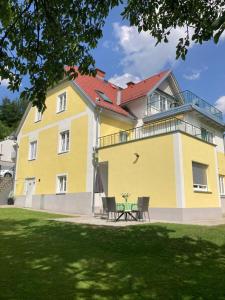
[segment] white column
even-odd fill
[[[174,156],[175,168],[176,189],[177,208],[185,208],[185,200],[184,181],[183,163],[182,142],[181,137],[181,133],[173,133]]]

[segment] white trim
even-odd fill
[[[33,140],[35,141],[30,141],[29,143],[29,147],[28,160],[31,161],[38,159],[37,158],[37,147],[38,145],[37,140]],[[31,146],[33,145],[36,144],[35,149],[35,156],[33,157],[31,156],[32,152]]]
[[[180,133],[176,133],[174,134],[173,135],[174,154],[175,168],[176,188],[177,209],[178,208],[185,208],[185,199],[184,180],[183,164],[182,151],[182,144],[181,135]]]
[[[218,163],[218,159],[216,147],[214,147],[214,151],[215,163],[215,168],[216,178],[217,188],[218,194],[219,206],[222,207],[222,203],[220,195],[220,191],[219,180],[219,176]]]
[[[93,194],[93,187],[94,175],[93,177],[94,172],[93,157],[94,150],[96,138],[96,121],[94,112],[88,107],[85,109],[87,110],[88,118],[88,136],[87,153],[86,182],[86,192],[92,192]]]
[[[56,194],[66,194],[68,191],[68,173],[63,173],[59,174],[56,174]],[[59,185],[58,183],[59,177],[66,177],[66,190],[62,192],[60,191],[59,190]]]
[[[149,96],[157,89],[160,85],[171,73],[170,69],[161,79],[161,80],[158,81],[156,85],[154,85],[154,87],[148,92],[146,96],[148,97]]]
[[[17,175],[18,166],[19,156],[19,147],[20,137],[20,133],[17,137],[16,156],[15,166],[14,173],[14,188],[13,186],[14,195],[16,195],[17,191],[16,191]]]
[[[38,123],[39,122],[42,120],[42,116],[43,116],[42,112],[39,112],[38,108],[36,106],[35,117],[34,123]]]
[[[58,136],[58,154],[68,153],[70,150],[71,137],[70,130],[68,129],[64,130],[59,131]],[[68,136],[66,139],[66,145],[67,143],[67,138],[68,138],[69,142],[68,147],[68,149],[63,150],[61,149],[62,143],[62,134],[64,133],[68,133]]]
[[[59,91],[61,92],[57,94],[56,99],[56,114],[59,114],[66,111],[67,109],[67,91],[65,90],[61,90],[63,91]],[[60,97],[63,96],[65,95],[64,104],[63,110],[62,108],[60,111]]]
[[[28,131],[30,132],[20,136],[20,138],[29,136],[33,135],[33,137],[36,133],[36,135],[40,133],[38,132],[41,132],[51,128],[56,127],[56,126],[61,124],[63,122],[67,122],[65,121],[71,122],[71,121],[82,117],[87,115],[87,112],[85,111],[83,112],[78,114],[74,116],[67,118],[64,119],[50,124],[42,127],[42,128],[37,129],[33,131]]]
[[[220,192],[220,196],[225,196],[225,180],[224,182],[225,176],[221,174],[219,174],[219,184]],[[222,180],[223,193],[221,193],[221,182]]]

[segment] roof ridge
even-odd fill
[[[150,79],[155,76],[159,75],[163,73],[167,73],[171,71],[170,69],[166,69],[165,71],[162,71],[154,74],[148,77],[147,77],[136,83],[134,84],[137,85],[144,82],[145,81]],[[129,88],[130,87],[127,87],[122,90],[125,90]]]

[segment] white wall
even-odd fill
[[[10,162],[12,162],[12,152],[16,152],[15,151],[13,147],[14,143],[15,145],[15,141],[14,140],[6,139],[7,140],[0,141],[0,160]]]
[[[131,102],[126,105],[133,114],[138,118],[137,125],[138,126],[142,126],[143,124],[143,123],[142,119],[146,116],[147,110],[147,97],[144,97],[137,100]]]
[[[165,80],[160,84],[158,88],[162,91],[172,96],[174,95],[174,93],[168,79]]]
[[[203,121],[194,113],[193,112],[185,114],[184,119],[187,122],[195,126],[200,128],[202,127],[206,129],[214,134],[214,143],[217,145],[216,148],[218,152],[223,152],[224,154],[224,143],[223,134],[223,130],[220,130],[206,123],[208,121]]]

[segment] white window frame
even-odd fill
[[[193,187],[194,191],[202,192],[206,192],[210,191],[208,189],[208,176],[207,176],[208,174],[207,173],[208,165],[204,164],[194,161],[192,161],[192,171],[193,183]],[[194,164],[202,165],[205,169],[206,175],[206,180],[207,184],[206,185],[202,184],[194,183],[193,165]]]
[[[31,160],[36,160],[37,158],[37,140],[33,140],[35,141],[31,141],[29,144],[29,155],[28,159]],[[33,150],[32,148],[35,143],[35,150],[33,154]]]
[[[38,122],[40,122],[42,119],[42,112],[38,112],[40,111],[36,108],[35,117],[35,123]]]
[[[64,173],[62,174],[57,174],[56,179],[56,194],[66,194],[68,189],[68,174]],[[63,178],[61,177],[66,178],[66,182],[63,183],[63,188],[61,191],[60,186],[60,178]]]
[[[70,148],[70,130],[64,130],[60,132],[59,135],[58,152],[59,154],[64,153],[65,153],[69,152]],[[63,136],[65,133],[65,141],[63,144]],[[64,149],[63,147],[64,144]],[[66,135],[67,134],[69,135]]]
[[[224,175],[219,175],[219,182],[220,194],[221,196],[225,196],[225,183],[224,185],[225,181],[224,183],[225,177]]]
[[[57,96],[57,105],[56,112],[59,113],[66,111],[67,105],[67,95],[66,91],[62,93]],[[64,99],[61,106],[61,98],[64,97]]]

